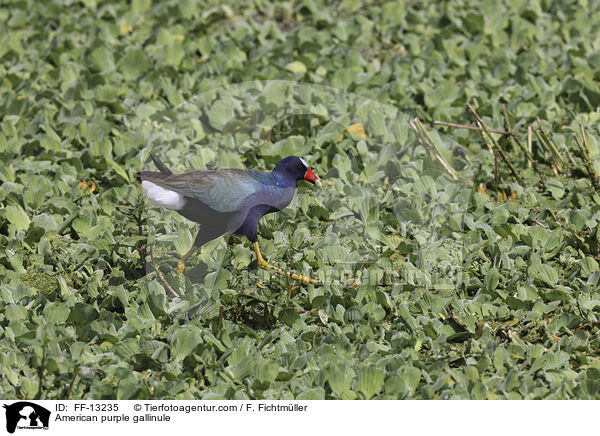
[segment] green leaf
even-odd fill
[[[528,272],[529,276],[542,281],[551,286],[553,286],[558,283],[559,277],[558,272],[554,268],[549,265],[543,264],[533,265],[528,268]]]
[[[581,382],[576,386],[577,397],[583,399],[597,399],[600,394],[600,368],[588,368],[585,372],[581,378]]]
[[[368,117],[368,121],[369,131],[373,132],[373,134],[378,135],[384,135],[387,133],[387,129],[385,123],[382,111],[381,109],[375,109],[370,111]]]
[[[131,182],[127,173],[122,167],[112,160],[110,159],[106,159],[106,161],[111,168],[128,183],[132,183]]]
[[[104,47],[99,47],[91,52],[92,59],[94,63],[99,70],[103,72],[107,72],[111,71],[115,69],[115,65],[114,58],[112,52]]]
[[[341,394],[349,389],[352,380],[346,376],[346,370],[345,366],[341,365],[337,365],[331,366],[325,371],[325,378],[329,385],[331,389],[334,393]]]
[[[88,304],[77,302],[73,307],[70,313],[67,321],[79,326],[84,326],[89,324],[94,320],[98,319],[99,315],[98,311],[92,306]]]
[[[118,67],[119,69],[127,80],[134,80],[142,73],[149,69],[150,63],[143,50],[139,49],[130,49],[119,62]]]
[[[176,362],[182,361],[186,357],[202,342],[202,335],[200,330],[197,326],[180,326],[173,335],[171,351],[173,357]]]
[[[17,231],[26,230],[28,229],[31,221],[29,217],[22,207],[18,205],[16,206],[11,205],[7,206],[5,211],[6,219],[14,226]]]
[[[348,323],[353,323],[358,322],[362,320],[364,315],[363,314],[359,307],[355,306],[352,307],[347,309],[344,313],[344,321]]]
[[[116,400],[129,400],[137,398],[138,393],[140,389],[139,385],[140,384],[134,381],[127,381],[123,382],[120,382],[117,391]]]
[[[272,360],[262,360],[257,363],[256,369],[256,378],[263,381],[270,382],[275,381],[279,372],[279,364]]]
[[[136,354],[140,352],[140,348],[139,343],[136,339],[132,338],[128,338],[119,342],[115,344],[113,348],[112,348],[116,355],[120,357],[125,360],[129,360],[131,358]]]
[[[495,290],[497,287],[499,283],[500,278],[500,274],[496,268],[490,268],[487,273],[485,277],[485,284],[487,289],[490,290]]]
[[[273,104],[277,106],[281,106],[285,100],[287,89],[288,88],[286,83],[278,81],[269,81],[265,87],[264,92],[266,102]]]
[[[21,395],[23,395],[23,398],[34,398],[37,393],[39,389],[39,379],[34,377],[30,378],[23,378],[22,381],[21,388],[20,386]]]
[[[413,392],[416,390],[419,385],[421,377],[421,372],[418,368],[412,367],[408,367],[402,370],[402,377],[408,389]]]
[[[319,319],[320,319],[323,324],[323,325],[327,325],[328,321],[328,316],[326,312],[322,309],[319,309],[318,312]]]
[[[221,99],[214,102],[207,114],[211,126],[218,130],[223,130],[224,127],[233,119],[235,106],[232,99]]]
[[[292,327],[294,323],[299,317],[297,311],[293,309],[285,309],[280,312],[279,317],[279,318],[283,323],[289,327]]]
[[[61,85],[61,90],[64,92],[69,88],[79,79],[80,75],[80,66],[73,62],[66,62],[61,65],[60,74],[62,84]]]
[[[14,321],[23,320],[27,318],[27,310],[24,306],[13,304],[11,304],[7,306],[6,305],[4,314],[9,321]]]
[[[286,65],[286,69],[291,72],[294,73],[303,74],[307,72],[307,68],[306,67],[302,62],[298,61],[294,61]]]
[[[384,372],[378,368],[370,367],[365,367],[361,372],[359,376],[358,385],[358,390],[364,394],[367,399],[371,399],[375,394],[379,392],[382,386],[385,376]]]
[[[55,216],[46,214],[47,213],[43,213],[33,217],[32,222],[33,224],[42,228],[47,232],[56,232],[59,228],[59,224],[58,224]]]
[[[50,323],[55,323],[59,324],[64,323],[68,319],[70,312],[69,308],[66,304],[62,303],[49,303],[44,309],[46,320]]]
[[[345,262],[348,258],[348,253],[349,255],[348,249],[342,246],[338,245],[328,245],[322,249],[322,254],[325,259],[330,262],[334,263],[341,262]]]
[[[586,257],[580,261],[581,271],[583,276],[586,277],[595,272],[599,270],[599,266],[598,262],[594,259],[590,257]]]
[[[142,13],[149,9],[150,8],[152,4],[151,0],[133,0],[132,3],[132,10],[136,12],[137,13]]]
[[[321,400],[325,399],[325,392],[323,388],[321,387],[314,387],[316,388],[309,389],[304,391],[297,396],[296,395],[296,400]]]
[[[245,355],[240,360],[231,370],[235,380],[242,380],[250,375],[254,371],[255,365],[254,359],[250,356]]]

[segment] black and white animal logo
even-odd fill
[[[6,428],[9,433],[14,433],[17,428],[22,429],[48,429],[51,412],[43,407],[31,402],[23,401],[4,406],[6,415]]]

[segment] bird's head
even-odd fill
[[[318,186],[321,186],[321,182],[317,176],[312,171],[307,162],[303,159],[296,156],[289,156],[280,161],[273,170],[280,173],[289,179],[297,181],[302,180],[308,181]]]

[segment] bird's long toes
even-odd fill
[[[292,278],[298,281],[302,284],[304,285],[313,284],[318,285],[322,285],[322,281],[321,280],[311,279],[310,277],[302,275],[297,275],[293,274]]]
[[[281,270],[277,267],[268,263],[269,262],[265,261],[264,262],[261,267],[261,264],[259,264],[259,267],[265,270],[272,270],[279,271]]]

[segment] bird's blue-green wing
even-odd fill
[[[219,212],[234,212],[249,207],[248,200],[260,195],[260,191],[270,184],[270,173],[258,171],[251,171],[236,169],[193,171],[187,173],[171,175],[160,180],[152,180],[156,184],[185,196],[197,199],[211,208]]]

